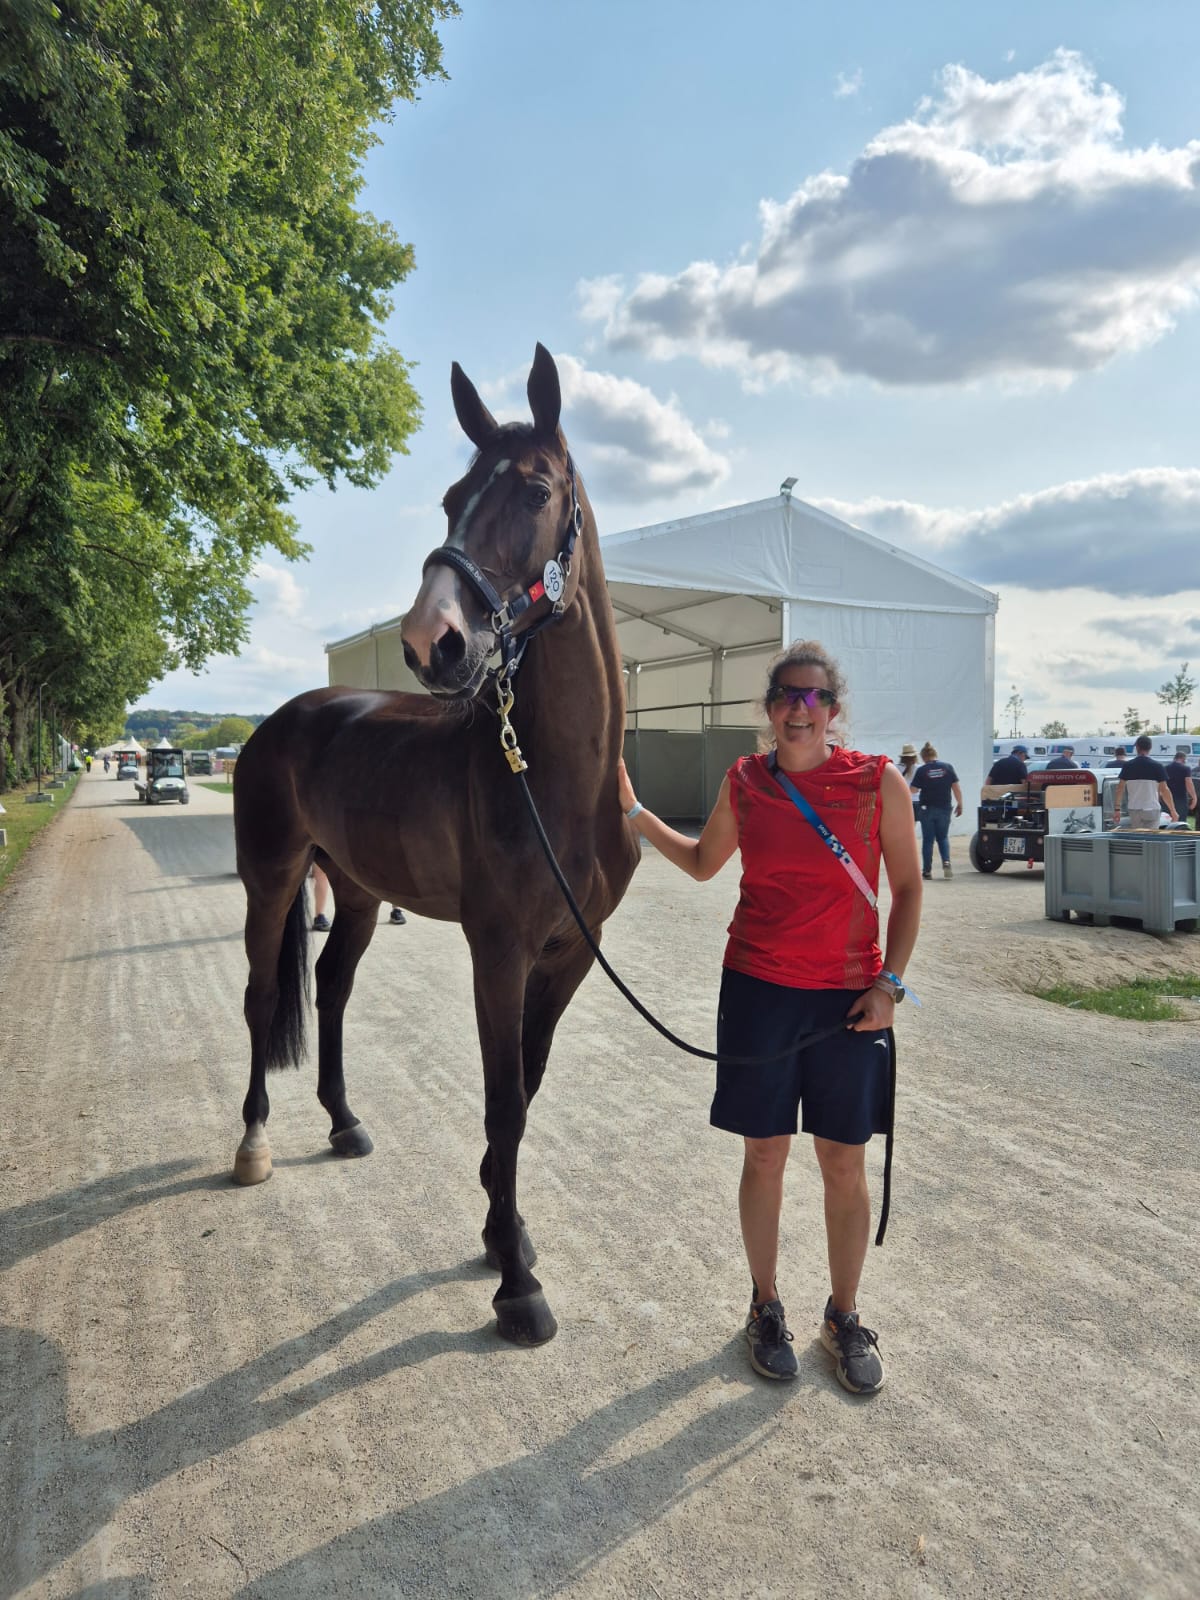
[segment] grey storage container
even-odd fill
[[[1045,908],[1047,917],[1068,921],[1072,912],[1089,915],[1097,925],[1107,925],[1113,916],[1139,919],[1148,931],[1169,932],[1183,923],[1189,931],[1200,916],[1200,835],[1193,833],[1115,833],[1084,835],[1047,835],[1045,842]]]

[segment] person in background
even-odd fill
[[[1022,784],[1027,781],[1028,773],[1026,765],[1028,750],[1024,745],[1019,744],[1014,746],[1012,753],[1008,756],[999,757],[993,764],[985,781],[987,785]]]
[[[902,748],[900,756],[896,763],[901,773],[911,790],[914,775],[920,763],[915,746],[910,743],[905,743]],[[919,801],[915,793],[912,798],[914,821],[919,826]]]
[[[327,874],[315,861],[310,869],[313,882],[314,915],[311,927],[313,931],[322,932],[330,931],[331,923],[325,912],[330,892],[330,884]]]
[[[1129,793],[1129,808],[1125,817],[1125,828],[1158,830],[1160,822],[1160,802],[1174,821],[1179,821],[1173,796],[1166,780],[1166,772],[1162,765],[1151,758],[1153,743],[1149,736],[1141,735],[1135,742],[1136,756],[1123,766],[1116,790],[1113,810],[1114,822],[1122,816],[1122,804],[1127,788]]]
[[[1180,747],[1172,760],[1165,768],[1166,781],[1179,816],[1186,819],[1187,815],[1196,810],[1196,792],[1193,781],[1193,775],[1188,765],[1189,750]]]
[[[796,642],[771,663],[764,701],[774,745],[769,753],[742,757],[729,769],[699,840],[677,832],[638,803],[623,763],[617,768],[620,805],[637,830],[668,861],[698,881],[709,881],[736,852],[741,860],[740,892],[724,957],[718,1016],[718,1053],[723,1057],[778,1057],[750,1065],[720,1060],[710,1122],[744,1139],[738,1213],[753,1287],[745,1329],[753,1370],[770,1379],[793,1380],[799,1371],[776,1278],[785,1170],[800,1111],[822,1174],[831,1289],[821,1320],[821,1343],[834,1358],[837,1381],[852,1394],[874,1394],[885,1380],[876,1334],[860,1323],[855,1301],[869,1241],[871,1209],[863,1157],[871,1134],[889,1130],[894,1082],[890,1027],[918,930],[922,892],[907,784],[889,757],[840,748],[829,736],[845,689],[838,666],[817,642]],[[885,955],[881,960],[875,891],[882,862],[892,890]]]
[[[331,923],[325,912],[330,891],[330,883],[327,875],[321,867],[314,862],[311,871],[314,888],[314,916],[312,924],[313,931],[322,932],[329,931]],[[392,925],[404,925],[407,919],[404,912],[398,905],[392,904],[388,921]]]
[[[1075,753],[1074,746],[1064,746],[1060,755],[1047,763],[1046,770],[1079,770],[1079,764],[1074,760]]]
[[[935,842],[941,859],[944,879],[953,878],[949,847],[949,831],[953,804],[953,815],[961,817],[963,811],[962,792],[955,769],[949,763],[938,760],[936,748],[929,741],[921,749],[922,763],[913,777],[912,786],[919,803],[919,817],[922,834],[922,878],[928,881],[932,876],[932,859]]]

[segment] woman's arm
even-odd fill
[[[706,881],[714,876],[736,851],[738,843],[736,820],[729,795],[729,783],[727,777],[723,782],[716,802],[699,839],[693,839],[673,829],[643,807],[631,821],[636,830],[669,861],[698,881]],[[622,810],[627,813],[637,802],[623,759],[618,766],[619,797]]]
[[[882,772],[880,837],[883,859],[891,892],[891,903],[884,956],[884,969],[903,978],[919,929],[922,894],[920,864],[912,821],[910,796],[901,774],[890,766]],[[876,1031],[893,1026],[895,1002],[883,989],[872,988],[866,991],[849,1010],[853,1031]]]

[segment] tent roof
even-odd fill
[[[601,546],[623,654],[627,661],[660,662],[703,652],[779,645],[781,605],[793,601],[861,608],[988,615],[997,611],[997,596],[799,500],[783,495],[604,537]]]

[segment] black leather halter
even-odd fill
[[[490,625],[499,645],[502,665],[490,675],[510,680],[518,669],[528,644],[534,635],[549,623],[560,619],[566,608],[565,592],[576,542],[581,531],[583,519],[577,491],[574,464],[568,453],[567,463],[570,491],[570,511],[561,550],[557,556],[546,563],[541,578],[506,601],[475,562],[462,551],[449,545],[440,546],[426,558],[423,573],[436,564],[449,566],[468,582],[490,612]],[[537,602],[547,597],[551,600],[550,609],[518,635],[513,634],[516,623]]]

